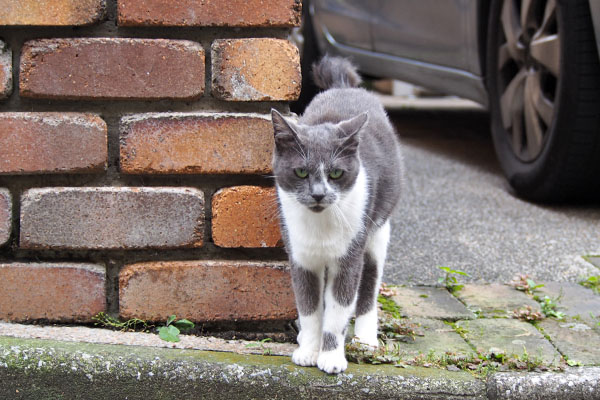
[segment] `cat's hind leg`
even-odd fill
[[[355,335],[358,341],[372,347],[378,347],[377,330],[378,330],[377,303],[377,299],[382,276],[387,251],[387,247],[390,239],[390,224],[389,219],[383,226],[374,231],[368,239],[366,244],[364,265],[358,292],[358,297],[356,306]]]
[[[292,283],[296,300],[299,317],[300,329],[297,339],[299,346],[294,352],[292,356],[292,361],[296,364],[302,366],[313,366],[317,365],[317,360],[321,346],[323,304],[322,306],[323,278],[323,270],[317,270],[313,271],[297,265],[293,263],[291,271]]]

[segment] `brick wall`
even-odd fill
[[[301,82],[298,51],[287,39],[290,29],[300,23],[300,0],[180,0],[0,0],[0,319],[18,321],[90,322],[99,311],[160,321],[172,314],[202,322],[287,320],[295,318],[294,300],[279,231],[271,171],[273,139],[269,113],[272,106],[286,113],[288,102],[298,97]]]

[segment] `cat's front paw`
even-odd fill
[[[374,336],[366,336],[360,337],[356,336],[352,339],[352,343],[353,343],[365,348],[365,349],[373,351],[377,349],[379,345],[379,342],[376,335]]]
[[[329,374],[337,374],[342,372],[347,369],[348,363],[343,352],[335,351],[329,351],[327,352],[322,352],[319,356],[317,360],[317,365],[319,369]]]
[[[294,351],[292,355],[292,362],[297,365],[304,366],[313,366],[317,365],[317,359],[319,355],[319,351],[309,348],[301,346]]]

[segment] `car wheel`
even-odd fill
[[[520,196],[535,201],[562,201],[582,197],[597,197],[600,178],[600,68],[589,8],[588,0],[494,0],[491,7],[487,48],[487,81],[494,145],[503,170],[511,185]]]
[[[301,69],[302,75],[301,88],[301,92],[297,101],[291,103],[290,110],[300,115],[312,99],[319,91],[318,87],[313,83],[311,71],[313,63],[318,60],[320,56],[313,25],[309,10],[309,1],[304,0],[302,6],[302,23],[300,29],[295,29],[292,34],[291,39],[298,47],[300,51]]]

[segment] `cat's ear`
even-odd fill
[[[341,147],[344,149],[343,152],[348,154],[355,153],[358,147],[360,140],[359,132],[363,126],[367,123],[368,119],[368,113],[364,112],[359,115],[348,120],[343,121],[338,124],[338,128],[340,129],[340,132],[342,143]]]
[[[300,143],[298,136],[296,132],[297,127],[292,122],[287,120],[276,110],[272,108],[271,112],[272,122],[274,130],[274,135],[276,147],[280,150],[292,146],[298,146]]]

